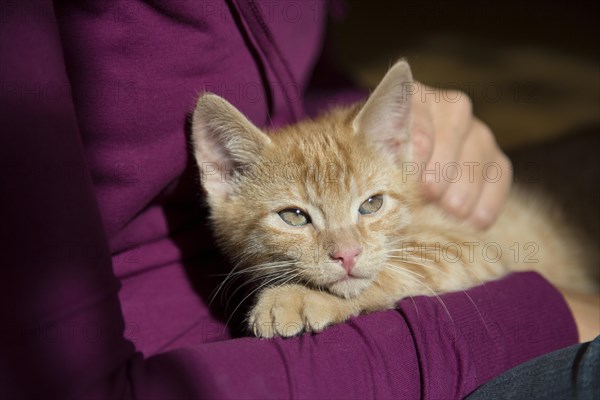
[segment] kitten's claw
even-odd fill
[[[287,285],[269,288],[260,293],[256,304],[250,313],[248,323],[255,336],[266,338],[277,336],[288,337],[295,336],[303,332],[320,332],[329,325],[343,321],[357,313],[350,302],[330,294],[316,291],[297,285]]]

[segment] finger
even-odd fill
[[[433,110],[435,132],[434,137],[434,146],[432,154],[425,168],[422,172],[425,194],[429,199],[438,199],[442,197],[448,188],[449,182],[441,178],[441,171],[447,164],[458,160],[465,140],[471,128],[471,124],[482,124],[479,121],[473,118],[471,103],[467,96],[463,94],[464,95],[452,97],[459,99],[454,103],[434,103],[434,112]]]
[[[489,160],[494,160],[499,152],[492,133],[486,125],[474,122],[462,148],[460,157],[454,168],[450,165],[446,167],[441,175],[449,182],[449,186],[440,200],[440,204],[445,210],[459,218],[464,218],[471,214],[481,195],[485,183],[483,174],[481,172],[483,165]]]
[[[412,123],[411,130],[412,152],[412,160],[420,165],[427,162],[430,158],[434,147],[434,132],[433,119],[430,108],[419,100],[419,96],[414,96],[412,103]]]
[[[494,163],[488,163],[483,167],[484,185],[481,195],[468,219],[471,224],[480,229],[487,229],[495,222],[509,194],[513,178],[512,166],[510,160],[501,152],[499,156]]]

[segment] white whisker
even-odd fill
[[[419,279],[414,277],[410,275],[404,275],[403,272],[407,272],[407,270],[398,267],[390,264],[386,264],[387,269],[403,275],[404,277],[416,282],[426,288],[438,301],[442,305],[451,322],[454,324],[454,322],[447,307],[443,301],[437,293],[430,287]]]
[[[295,263],[294,261],[278,261],[274,262],[270,262],[259,264],[253,266],[247,267],[238,271],[234,271],[242,264],[239,261],[234,268],[229,272],[226,277],[215,289],[209,298],[209,302],[208,305],[210,306],[216,297],[219,292],[224,293],[223,289],[227,287],[237,278],[241,275],[255,273],[277,269],[282,269],[286,268]]]
[[[242,288],[258,281],[263,281],[268,279],[273,276],[276,278],[284,279],[295,272],[291,269],[283,270],[272,271],[265,274],[259,275],[252,277],[245,282],[240,285],[230,294],[228,303],[226,303],[225,308],[228,309],[230,300],[234,298],[235,294]]]

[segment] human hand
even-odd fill
[[[585,342],[590,341],[600,334],[600,296],[596,294],[591,294],[576,292],[572,290],[564,289],[559,288],[568,305],[575,320],[579,334],[579,342]]]
[[[486,229],[494,223],[508,195],[512,181],[512,168],[509,158],[500,150],[490,129],[473,115],[471,101],[465,93],[447,90],[440,91],[415,81],[414,93],[412,99],[412,113],[413,117],[412,130],[413,160],[420,166],[422,187],[426,199],[437,203],[446,211],[461,219],[465,219],[478,229]],[[461,172],[459,179],[456,170]],[[491,176],[486,177],[486,170]],[[497,170],[502,175],[496,176]]]

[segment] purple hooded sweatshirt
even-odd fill
[[[2,256],[0,398],[180,399],[207,398],[461,398],[493,377],[530,358],[576,342],[577,335],[573,320],[560,294],[536,273],[522,273],[461,293],[442,295],[446,308],[434,298],[421,297],[400,302],[397,309],[364,315],[315,335],[309,334],[286,340],[232,339],[205,299],[216,282],[207,276],[223,269],[207,230],[186,135],[187,116],[202,89],[224,96],[259,126],[289,124],[323,105],[356,99],[356,95],[331,91],[333,79],[314,76],[323,40],[328,5],[322,2],[246,1],[63,1],[28,0],[3,2],[1,13],[0,171]]]

